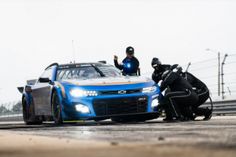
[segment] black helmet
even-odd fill
[[[126,53],[130,55],[133,55],[134,53],[134,48],[130,46],[126,48]]]
[[[152,60],[151,64],[153,68],[155,68],[161,65],[162,64],[158,58],[154,57]]]

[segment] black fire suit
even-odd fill
[[[196,93],[192,90],[192,87],[187,80],[186,80],[178,73],[171,70],[167,70],[169,71],[164,72],[162,76],[162,80],[163,80],[160,87],[162,92],[163,91],[167,88],[170,90],[165,94],[164,99],[161,103],[162,107],[163,106],[166,113],[166,118],[171,120],[174,116],[178,119],[182,117],[182,116],[187,117],[191,119],[193,119],[193,114],[191,109],[191,105],[197,103],[198,101],[198,97]]]
[[[128,75],[133,76],[138,75],[139,63],[138,59],[137,58],[133,56],[134,57],[128,58],[130,57],[126,57],[122,62],[122,64],[119,64],[117,60],[114,60],[114,64],[116,67],[117,68],[121,70],[122,70],[123,74],[124,75]]]
[[[207,116],[205,115],[210,114],[211,110],[207,108],[203,108],[199,107],[200,105],[204,104],[209,97],[209,91],[207,87],[202,81],[197,78],[192,74],[188,72],[184,72],[186,73],[183,73],[184,78],[191,84],[194,90],[197,94],[199,98],[197,103],[192,106],[193,111],[196,115],[197,116]]]

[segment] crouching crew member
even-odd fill
[[[118,62],[118,58],[115,54],[114,59],[114,63],[115,67],[121,70],[122,70],[123,75],[135,76],[140,75],[139,67],[139,63],[138,59],[134,56],[134,48],[130,46],[126,48],[126,59],[125,57],[120,65]]]
[[[167,116],[167,120],[171,120],[174,118],[178,120],[192,120],[194,119],[193,114],[191,107],[192,104],[196,104],[198,101],[198,97],[196,93],[192,90],[192,86],[182,77],[177,73],[173,71],[169,70],[165,72],[164,71],[162,78],[162,82],[160,87],[162,92],[163,91],[167,88],[169,88],[168,94],[167,92],[164,97],[164,101],[165,105],[169,105],[169,109],[171,110],[172,116]],[[167,111],[168,113],[168,108]]]
[[[177,120],[194,119],[192,110],[191,109],[191,104],[193,104],[197,103],[198,99],[198,97],[196,93],[192,90],[192,86],[181,76],[177,70],[177,64],[172,66],[168,65],[162,65],[160,61],[159,62],[154,58],[152,62],[152,67],[155,69],[152,76],[153,80],[157,83],[161,80],[162,80],[160,88],[162,92],[166,89],[167,89],[165,93],[164,99],[160,102],[162,107],[165,111],[167,117],[163,120],[170,121]]]
[[[199,107],[200,106],[206,102],[206,101],[209,97],[209,90],[205,84],[200,80],[192,74],[188,72],[184,72],[183,75],[183,76],[192,86],[195,92],[197,93],[198,97],[198,102],[195,104],[193,104],[192,109],[195,115],[198,116],[205,116],[203,120],[207,120],[211,119],[212,114],[212,110],[211,110],[207,108]]]

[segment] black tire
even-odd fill
[[[61,109],[61,105],[59,99],[59,98],[56,92],[54,92],[52,96],[52,110],[53,114],[52,112],[54,123],[55,121],[55,124],[59,125],[63,123],[61,112],[62,111]]]
[[[23,97],[22,102],[22,107],[23,117],[24,123],[25,121],[26,125],[29,118],[29,114],[27,110],[29,110],[27,108],[26,99],[27,98]]]
[[[23,97],[22,102],[23,118],[24,121],[26,125],[38,125],[42,124],[42,120],[39,118],[41,117],[35,116],[34,105],[32,104],[30,104],[30,107],[28,107],[27,102],[25,97]]]

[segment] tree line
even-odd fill
[[[19,101],[14,104],[13,105],[13,106],[9,104],[8,105],[4,104],[0,104],[0,115],[13,114],[17,114],[22,112],[22,105],[21,101]]]

